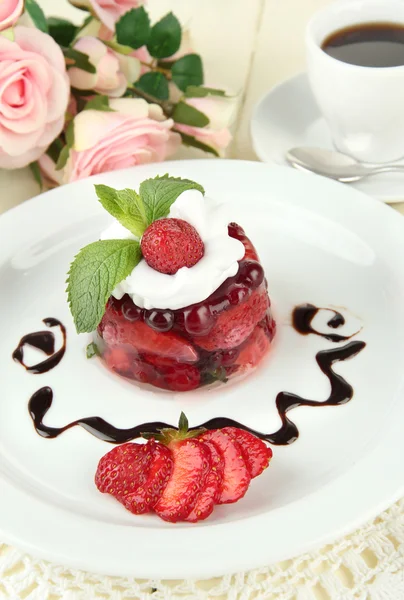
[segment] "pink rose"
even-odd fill
[[[129,84],[133,83],[139,78],[140,72],[140,64],[139,60],[131,56],[126,56],[115,52],[109,48],[101,41],[94,37],[86,36],[80,38],[74,45],[74,49],[79,51],[89,56],[89,59],[96,69],[96,73],[90,73],[76,67],[69,68],[68,73],[72,87],[82,90],[93,90],[101,94],[107,95],[111,97],[119,97],[124,94]]]
[[[96,14],[100,20],[109,30],[113,31],[115,28],[115,24],[125,13],[134,8],[138,7],[144,3],[143,0],[70,0],[71,4],[83,8],[87,8]]]
[[[69,99],[70,88],[63,55],[61,50],[51,37],[37,29],[17,26],[14,31],[15,37],[14,43],[0,35],[0,168],[10,169],[23,167],[38,159],[52,142],[63,130],[65,113]]]
[[[148,104],[144,99],[136,99],[127,98],[110,100],[110,106],[115,112],[107,112],[92,110],[84,111],[75,117],[74,122],[75,143],[64,171],[64,182],[75,181],[96,174],[146,163],[163,161],[176,150],[180,143],[180,136],[172,132],[173,121],[165,117],[160,107],[154,104]]]
[[[207,116],[210,121],[208,125],[203,128],[175,123],[176,130],[196,138],[199,141],[211,147],[221,156],[233,138],[228,128],[233,121],[235,117],[237,102],[234,98],[230,98],[217,96],[208,96],[199,98],[188,98],[186,102]]]
[[[24,9],[24,0],[2,0],[0,3],[0,31],[1,31],[13,26],[17,21]]]

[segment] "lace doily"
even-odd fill
[[[44,561],[34,559],[4,544],[0,544],[0,600],[269,600],[404,600],[404,498],[367,525],[336,543],[328,545],[317,551],[272,566],[209,580],[156,581],[101,576],[81,571],[70,570]]]

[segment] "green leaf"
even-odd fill
[[[202,60],[198,54],[189,54],[176,61],[172,68],[172,79],[179,89],[185,92],[189,86],[198,86],[202,85],[204,80]]]
[[[57,171],[62,170],[66,165],[68,161],[70,153],[70,149],[68,146],[64,146],[60,153],[58,160],[56,164],[55,169]]]
[[[70,268],[67,283],[68,300],[77,331],[78,333],[93,332],[99,324],[105,311],[105,306],[114,288],[130,274],[141,258],[141,252],[139,243],[133,240],[107,240],[95,242],[83,248],[75,258]]]
[[[48,148],[46,152],[47,155],[52,159],[55,164],[57,163],[61,152],[63,149],[63,143],[60,138],[56,138]]]
[[[66,141],[68,148],[73,148],[75,142],[75,138],[74,121],[71,121],[68,126],[65,133]]]
[[[177,132],[181,134],[182,142],[185,146],[194,147],[201,150],[212,154],[217,157],[220,156],[216,149],[201,142],[194,137],[187,134],[181,132]]]
[[[25,7],[35,26],[37,28],[43,32],[48,33],[48,27],[45,15],[42,9],[39,5],[35,0],[25,0]]]
[[[97,345],[93,342],[89,344],[86,349],[86,355],[87,359],[90,359],[94,357],[95,356],[100,356],[101,354],[99,349]]]
[[[151,28],[150,38],[147,44],[147,48],[152,56],[159,59],[169,57],[175,54],[178,50],[180,48],[182,35],[181,26],[177,18],[170,12]]]
[[[178,425],[178,429],[180,433],[187,433],[189,426],[188,420],[184,412],[181,412]]]
[[[107,112],[115,112],[109,105],[109,97],[104,95],[98,95],[93,98],[87,102],[83,110],[95,110]]]
[[[168,81],[162,73],[156,72],[148,72],[141,76],[139,80],[135,83],[135,87],[140,89],[156,98],[160,100],[168,100],[169,96],[169,90]]]
[[[47,24],[49,33],[58,45],[66,47],[69,46],[74,39],[79,29],[71,22],[65,19],[53,17],[47,18]]]
[[[126,228],[137,237],[141,237],[148,225],[145,206],[140,196],[132,189],[117,190],[107,186],[99,184],[95,185],[96,193],[100,202],[105,209]]]
[[[72,48],[64,48],[63,51],[64,55],[67,60],[67,68],[76,67],[92,74],[96,73],[96,68],[90,61],[88,55],[76,50]]]
[[[196,127],[204,127],[209,124],[209,118],[203,113],[192,106],[181,101],[175,107],[172,116],[175,122]]]
[[[151,31],[150,26],[150,21],[149,16],[143,6],[127,11],[116,24],[116,36],[118,44],[129,46],[134,49],[138,49],[142,46],[146,45],[149,40]]]
[[[199,184],[187,179],[174,178],[167,175],[157,177],[153,179],[149,179],[140,184],[139,194],[144,203],[147,219],[147,227],[156,220],[167,216],[171,206],[182,192],[193,189],[199,190],[203,194],[205,193],[204,188]]]
[[[43,184],[41,172],[38,161],[37,161],[30,163],[30,165],[29,166],[36,182],[37,182],[39,186],[41,191],[42,191],[43,187]]]
[[[215,96],[226,97],[226,92],[218,89],[200,86],[191,85],[187,87],[185,93],[185,97],[189,98],[196,97],[205,97],[211,95]]]

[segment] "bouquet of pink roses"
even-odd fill
[[[61,184],[102,172],[166,159],[182,144],[196,147],[219,157],[232,139],[227,127],[234,113],[235,101],[221,90],[205,87],[201,57],[192,51],[177,18],[171,12],[153,25],[141,0],[69,0],[88,13],[81,27],[60,18],[46,18],[36,0],[4,0],[0,4],[0,168],[13,169],[30,165],[38,181],[44,175],[52,184]]]

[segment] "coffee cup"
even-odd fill
[[[334,144],[337,149],[363,162],[380,163],[398,160],[404,158],[404,64],[397,66],[366,66],[345,62],[330,55],[324,50],[324,42],[334,33],[354,26],[359,30],[361,25],[392,24],[396,27],[404,27],[404,0],[339,0],[314,15],[307,27],[306,41],[309,81],[316,101],[329,126]]]

